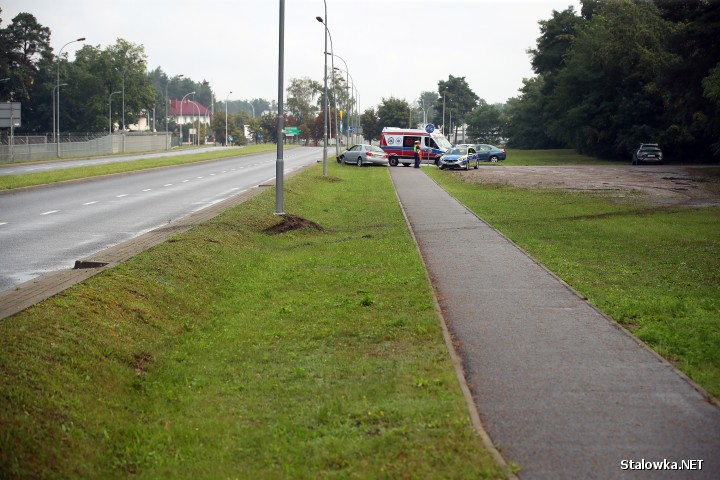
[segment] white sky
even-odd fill
[[[421,91],[437,91],[438,80],[447,80],[449,75],[464,77],[475,93],[490,103],[502,102],[517,95],[523,79],[533,75],[526,49],[535,47],[539,31],[538,21],[551,18],[553,10],[563,10],[572,4],[579,13],[579,0],[327,0],[328,27],[333,40],[334,52],[345,60],[359,94],[362,111],[392,96],[413,102],[418,99]],[[114,1],[92,0],[4,0],[0,6],[5,27],[19,11],[31,13],[51,31],[51,44],[56,53],[65,43],[84,36],[89,44],[103,48],[113,44],[118,37],[144,46],[150,70],[160,66],[168,75],[183,74],[195,81],[208,80],[219,101],[231,91],[230,99],[277,98],[279,0],[130,0]],[[324,27],[314,17],[324,16],[325,5],[322,0],[285,0],[285,87],[293,77],[308,77],[323,82]],[[73,43],[64,48],[71,58],[81,43]],[[344,68],[343,62],[336,58],[335,66]]]

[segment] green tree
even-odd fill
[[[287,99],[286,104],[288,112],[295,116],[301,124],[307,118],[313,116],[317,110],[314,105],[316,97],[321,96],[322,87],[320,83],[309,78],[295,78],[291,79],[290,84],[287,88]]]
[[[481,98],[478,105],[468,116],[467,121],[469,138],[478,143],[486,143],[495,144],[501,142],[505,134],[505,125],[506,121],[503,109],[503,105],[489,105]]]
[[[50,46],[50,29],[42,26],[31,13],[19,13],[6,28],[0,29],[0,78],[10,79],[0,83],[0,100],[22,102],[22,131],[50,131],[53,119],[52,104],[53,104],[54,68],[52,50]]]
[[[124,95],[125,121],[126,125],[135,124],[142,113],[151,111],[155,105],[157,93],[145,71],[145,57],[144,48],[119,38],[115,44],[104,49],[87,45],[83,46],[76,54],[75,62],[67,65],[67,69],[63,77],[69,85],[63,88],[61,118],[62,129],[66,131],[105,131],[108,127],[108,103],[110,94],[115,91],[122,92],[124,79]],[[123,93],[113,96],[112,121],[122,127],[123,113]]]
[[[391,97],[388,99],[383,98],[383,99],[377,110],[378,124],[380,129],[387,127],[404,127],[408,126],[410,114],[410,106],[406,100]]]
[[[663,99],[655,81],[658,75],[669,63],[671,59],[664,46],[664,37],[673,28],[659,16],[657,9],[653,3],[623,0],[601,3],[594,12],[591,19],[581,29],[565,59],[565,67],[557,74],[556,83],[549,102],[551,111],[559,114],[549,122],[549,135],[583,152],[605,157],[624,158],[636,143],[656,139],[662,124]]]
[[[711,153],[715,155],[714,161],[720,156],[720,110],[713,94],[713,84],[717,85],[720,63],[720,44],[717,40],[720,35],[720,2],[711,1],[680,2],[668,0],[655,0],[661,16],[676,27],[666,32],[668,49],[674,56],[674,60],[661,72],[658,82],[662,90],[664,105],[664,124],[659,140],[663,145],[667,157],[682,159],[686,152],[692,151],[694,160],[711,160]]]
[[[376,113],[374,108],[368,108],[363,113],[360,120],[363,131],[363,136],[371,141],[375,140],[379,140],[382,129],[380,125],[380,121]]]
[[[548,136],[545,119],[550,118],[546,111],[549,97],[543,93],[544,87],[544,76],[540,75],[532,78],[523,80],[523,86],[520,90],[521,96],[509,99],[506,105],[506,118],[505,135],[508,139],[507,145],[513,148],[534,149],[561,148],[566,145]]]
[[[437,93],[432,91],[422,91],[419,98],[416,103],[422,108],[424,108],[424,113],[426,114],[428,123],[436,124],[438,116],[437,117],[436,111],[438,100]],[[440,98],[440,103],[442,100]]]
[[[455,125],[456,135],[458,126],[466,122],[468,114],[473,110],[477,103],[478,97],[472,90],[467,83],[464,77],[455,77],[450,75],[447,81],[438,81],[438,94],[441,99],[445,93],[445,115],[448,120],[451,115],[453,125]],[[442,109],[442,104],[440,101],[435,109]]]

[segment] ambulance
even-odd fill
[[[392,127],[386,127],[382,129],[380,140],[380,146],[388,155],[389,165],[394,167],[401,163],[405,166],[408,166],[414,162],[414,156],[413,149],[415,140],[419,140],[422,151],[421,162],[439,165],[439,158],[452,146],[449,142],[440,132],[435,130],[430,124],[424,129],[407,129]]]

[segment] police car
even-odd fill
[[[476,170],[479,166],[479,158],[475,148],[472,146],[457,146],[449,149],[439,158],[439,169],[462,169],[469,170],[471,164]]]

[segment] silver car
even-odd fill
[[[372,164],[388,165],[388,154],[379,147],[377,146],[365,144],[357,144],[344,151],[337,159],[338,163],[351,163],[360,166]]]

